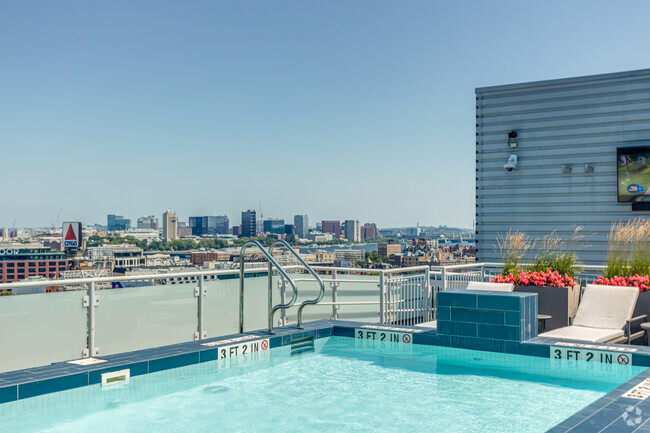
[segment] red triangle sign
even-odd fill
[[[69,226],[68,230],[64,239],[66,241],[76,241],[77,239],[77,238],[73,229],[72,225],[69,225]]]

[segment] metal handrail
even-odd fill
[[[318,296],[316,299],[303,301],[300,305],[297,315],[297,327],[302,329],[302,312],[305,306],[310,305],[315,305],[319,303],[324,296],[325,290],[325,286],[323,281],[318,275],[286,241],[280,239],[273,242],[269,248],[269,253],[273,254],[272,253],[274,246],[278,244],[282,245],[287,248],[288,251],[297,258],[297,259],[312,276],[316,279],[320,286],[320,291]]]
[[[248,246],[253,245],[257,246],[269,261],[268,283],[269,291],[269,303],[268,332],[273,334],[273,316],[275,312],[280,309],[292,307],[297,299],[297,288],[295,283],[265,248],[257,240],[249,240],[242,245],[240,255],[240,327],[239,332],[243,334],[244,310],[244,288],[245,272],[244,265],[245,251]],[[286,304],[279,304],[272,307],[272,266],[275,266],[282,276],[291,284],[293,291],[292,299]]]

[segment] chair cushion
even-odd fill
[[[587,285],[574,320],[572,324],[577,326],[606,329],[622,329],[626,325],[626,321],[632,318],[639,292],[639,289],[635,287],[625,287],[598,285]]]
[[[467,290],[495,291],[512,292],[514,288],[514,284],[510,283],[502,283],[480,282],[472,282],[474,281],[468,283]]]
[[[544,337],[562,339],[575,340],[593,342],[608,342],[624,335],[623,329],[606,329],[589,327],[585,327],[572,325],[570,326],[560,328],[540,334],[539,337]]]

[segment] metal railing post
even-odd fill
[[[385,323],[385,285],[384,272],[382,269],[379,276],[379,287],[380,291],[379,296],[380,305],[379,309],[380,319],[380,323],[383,324]]]
[[[204,276],[202,273],[199,277],[199,281],[198,290],[199,290],[198,297],[198,339],[200,340],[205,337],[204,324]]]
[[[91,357],[98,354],[98,350],[96,350],[95,345],[95,304],[96,300],[95,293],[95,282],[90,282],[88,292],[88,298],[89,302],[88,309],[88,336],[89,356]]]
[[[443,291],[447,290],[447,281],[446,270],[443,266],[441,270],[442,289]]]
[[[272,281],[273,271],[273,265],[269,260],[268,265],[268,311],[271,311],[273,307],[272,298],[272,293],[273,285]],[[269,313],[268,318],[268,328],[269,330],[273,329],[272,317]],[[280,278],[283,279],[281,275]]]
[[[434,303],[433,305],[432,288],[430,278],[430,268],[425,269],[425,285],[424,289],[426,294],[425,298],[427,303],[426,317],[425,321],[431,321],[433,316],[433,310],[435,307]]]
[[[337,300],[337,291],[338,283],[335,281],[331,281],[330,284],[332,291],[332,320],[338,320],[338,307],[336,304]],[[337,271],[333,270],[332,275],[332,279],[336,281]]]
[[[280,283],[281,298],[281,302],[282,304],[286,304],[286,280],[283,278],[281,278]],[[288,325],[288,321],[287,310],[282,308],[281,313],[281,322],[282,326],[284,326]]]
[[[242,252],[240,256],[240,288],[239,299],[240,303],[239,307],[240,311],[239,318],[239,333],[243,333],[244,325],[244,281],[245,277],[244,260],[244,252],[242,248]]]
[[[482,282],[485,281],[485,265],[483,265],[482,264],[481,269],[480,279]]]

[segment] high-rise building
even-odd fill
[[[242,225],[237,225],[239,226],[233,226],[232,229],[232,235],[237,236],[241,236],[242,231],[241,226]]]
[[[127,219],[122,216],[113,214],[107,214],[107,230],[109,231],[128,230],[131,226],[131,220]]]
[[[205,235],[214,236],[218,234],[229,234],[229,220],[227,216],[223,215],[224,216],[214,216],[192,217],[189,218],[189,225],[192,230],[192,235],[197,236],[201,236]]]
[[[308,215],[294,215],[294,224],[296,228],[296,235],[301,238],[308,238]]]
[[[332,220],[323,220],[322,223],[322,233],[332,233],[336,239],[341,239],[342,234],[340,221]]]
[[[137,223],[137,228],[139,229],[154,230],[158,230],[159,227],[158,220],[155,216],[151,215],[152,216],[145,216],[138,218]]]
[[[241,236],[244,237],[253,237],[257,236],[257,229],[256,210],[248,210],[242,213]]]
[[[360,222],[357,220],[347,220],[344,222],[345,232],[345,238],[349,241],[355,242],[359,242],[361,239],[360,226]]]
[[[168,209],[163,215],[163,240],[166,242],[178,238],[178,222],[177,215],[173,212]]]
[[[296,228],[295,224],[285,224],[284,229],[284,234],[288,235],[292,235],[295,236],[296,234]]]
[[[376,225],[373,223],[368,223],[361,227],[361,238],[364,240],[376,239],[378,236],[378,231]]]
[[[379,244],[378,247],[378,254],[387,257],[389,257],[394,254],[398,254],[402,252],[401,245],[399,244],[389,244],[385,243],[383,244]]]
[[[285,234],[285,225],[283,219],[266,219],[263,223],[263,233],[281,234]]]

